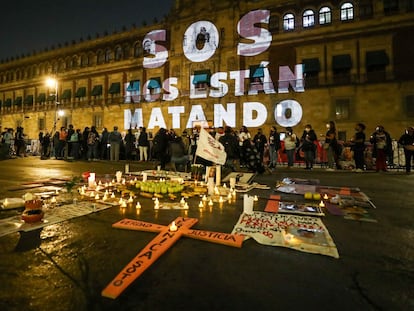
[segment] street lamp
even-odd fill
[[[58,112],[58,104],[59,106],[58,97],[58,83],[57,79],[49,77],[46,81],[46,86],[49,88],[54,90],[55,101],[55,105],[54,122],[52,136],[56,131],[57,120],[58,115],[61,116],[63,116],[63,111],[59,110]]]

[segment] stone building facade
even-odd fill
[[[175,128],[178,132],[206,120],[212,126],[230,125],[237,128],[246,125],[254,132],[257,127],[264,128],[265,134],[273,124],[281,131],[291,125],[299,134],[307,124],[312,124],[318,135],[326,132],[325,124],[332,119],[336,122],[340,139],[347,140],[352,136],[356,122],[366,123],[368,135],[380,123],[395,138],[401,134],[406,126],[414,126],[414,43],[410,39],[414,30],[414,0],[384,1],[363,0],[359,1],[238,1],[234,0],[210,1],[176,0],[170,14],[160,23],[131,29],[53,48],[31,55],[0,61],[0,123],[3,128],[22,126],[30,138],[36,138],[40,131],[50,131],[72,123],[77,128],[94,125],[100,130],[104,127],[111,129],[115,124],[124,129],[145,126],[152,133],[160,127]],[[47,86],[45,82],[49,76],[57,80],[56,87]]]

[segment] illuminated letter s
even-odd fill
[[[270,32],[266,29],[254,26],[256,25],[254,24],[263,23],[269,24],[270,10],[256,10],[248,13],[240,19],[237,28],[239,35],[246,39],[254,41],[253,43],[239,43],[237,49],[237,54],[244,56],[253,56],[258,55],[263,52],[267,50],[271,44],[272,40],[272,36]]]

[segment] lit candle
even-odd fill
[[[93,188],[95,185],[95,173],[90,173],[90,174],[88,178],[88,184],[89,188]]]
[[[228,200],[231,200],[232,198],[232,194],[230,191],[227,196]]]
[[[101,180],[99,180],[98,185],[101,186],[102,186],[102,184]]]
[[[106,201],[108,198],[106,194],[105,193],[102,199],[104,201]]]
[[[219,201],[219,203],[223,203],[224,201],[222,197],[223,196],[220,196]]]
[[[116,198],[115,197],[115,193],[112,193],[111,196],[112,199]]]
[[[225,182],[223,185],[223,188],[227,188],[227,186]]]
[[[6,207],[7,207],[9,203],[7,198],[6,198],[3,203],[3,206]]]
[[[173,232],[177,231],[178,229],[178,228],[175,223],[175,222],[174,220],[170,226],[169,230]]]
[[[232,195],[235,199],[236,198],[236,194],[237,194],[235,189],[234,191],[233,189]]]
[[[187,202],[186,201],[183,207],[185,209],[189,209],[189,206]]]
[[[128,200],[128,203],[133,203],[133,199],[131,195]]]
[[[126,208],[127,206],[127,204],[125,200],[123,202],[122,200],[121,206],[122,208]]]
[[[327,194],[324,194],[323,198],[324,200],[328,200],[329,198]]]
[[[325,205],[323,201],[322,200],[319,204],[319,207],[325,207]]]
[[[159,209],[159,204],[157,203],[155,204],[154,205],[154,209],[157,210]]]
[[[106,189],[109,185],[106,181],[106,183],[105,182],[104,186]]]
[[[99,185],[97,185],[96,190],[96,191],[100,191],[101,190],[101,186]]]
[[[257,195],[255,195],[253,199],[254,201],[258,201],[259,200]]]
[[[91,199],[92,198],[95,197],[95,193],[92,191],[90,194]]]
[[[208,204],[210,206],[214,205],[213,204],[213,200],[212,202],[211,198]]]
[[[200,201],[199,206],[201,208],[205,207],[204,206],[203,201]]]
[[[109,182],[108,186],[111,187],[113,186],[113,183],[111,182]]]
[[[99,194],[96,194],[95,199],[95,200],[99,200],[100,199]]]
[[[214,188],[214,192],[216,195],[220,195],[218,194],[220,193],[217,186],[215,186]]]
[[[137,202],[136,205],[136,209],[141,209],[141,205],[140,202]]]
[[[204,201],[207,201],[207,199],[206,195],[203,195],[202,200],[202,201],[206,202]]]

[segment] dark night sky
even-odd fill
[[[39,52],[53,45],[57,47],[59,43],[63,46],[66,41],[70,43],[75,39],[77,43],[81,37],[86,40],[89,34],[93,40],[98,32],[102,36],[106,30],[110,35],[114,30],[121,31],[124,25],[129,30],[134,23],[139,28],[144,20],[151,26],[155,17],[159,20],[170,11],[174,0],[151,0],[147,1],[137,0],[11,0],[3,0],[1,4],[0,31],[0,59],[4,59],[24,55],[35,50]]]

